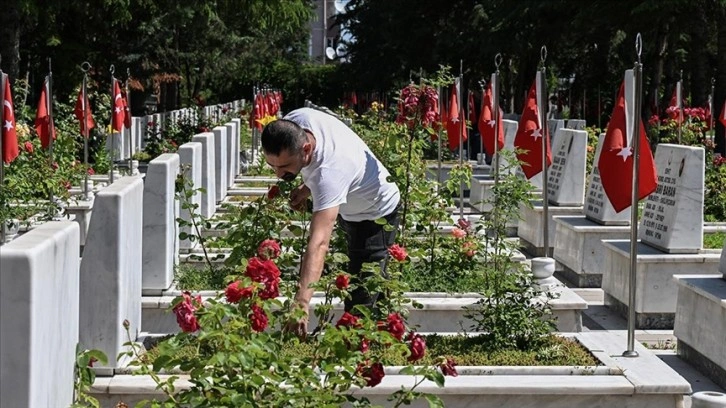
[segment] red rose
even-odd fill
[[[53,162],[52,165],[53,170],[57,170],[59,167],[58,163],[57,162]]]
[[[30,141],[26,141],[23,146],[24,146],[25,151],[31,154],[33,153],[33,145]]]
[[[444,375],[446,376],[450,376],[454,377],[458,376],[458,373],[455,368],[456,364],[454,360],[450,358],[448,358],[445,363],[440,364],[439,367]]]
[[[343,326],[344,327],[356,327],[358,324],[358,317],[357,317],[353,315],[348,312],[344,312],[344,313],[341,317],[336,324],[336,328]]]
[[[271,185],[269,189],[267,195],[268,199],[271,200],[279,196],[280,192],[280,187],[277,185]]]
[[[346,289],[349,285],[349,276],[345,274],[339,274],[336,278],[335,283],[336,287],[340,290],[342,290]]]
[[[265,286],[259,293],[260,298],[264,300],[275,298],[279,296],[279,279],[280,278],[264,282]]]
[[[272,239],[266,239],[259,244],[257,251],[258,257],[264,260],[268,260],[277,258],[280,254],[281,250],[280,246],[278,242]]]
[[[387,318],[387,322],[386,327],[387,331],[392,335],[398,340],[401,341],[406,330],[404,321],[398,313],[390,313]]]
[[[424,357],[425,353],[426,347],[425,341],[423,337],[411,331],[408,336],[409,344],[409,349],[411,353],[407,360],[410,362],[414,362],[419,360]]]
[[[457,223],[458,227],[465,231],[468,231],[471,227],[471,222],[468,220],[461,218],[460,217],[457,221]]]
[[[88,175],[94,175],[95,173],[94,169],[91,167],[90,166],[87,170]]]
[[[361,341],[359,348],[359,351],[363,353],[366,353],[369,349],[369,343],[367,339],[363,338]]]
[[[367,386],[372,387],[379,385],[385,375],[384,369],[382,363],[375,363],[371,365],[365,365],[359,364],[357,369],[357,373],[367,381]]]
[[[253,257],[249,259],[245,274],[254,281],[265,285],[265,288],[260,291],[260,296],[263,300],[273,298],[279,296],[279,290],[280,272],[276,264],[272,261],[268,259],[264,260],[258,257]]]
[[[265,312],[262,308],[257,305],[252,305],[251,310],[252,308],[252,314],[250,318],[251,324],[252,329],[256,332],[261,332],[267,327],[268,323],[268,318]]]
[[[61,184],[63,184],[63,186],[66,190],[70,190],[71,188],[72,187],[70,182],[69,181],[65,181]]]
[[[183,300],[172,309],[176,316],[177,322],[184,333],[185,332],[196,332],[200,327],[194,313],[196,309],[195,305],[193,303],[193,299],[189,290],[182,293]],[[196,300],[197,304],[201,304],[201,297],[197,296],[194,300]]]
[[[390,255],[395,259],[400,262],[404,261],[408,255],[405,249],[399,245],[395,244],[388,248],[388,250]]]
[[[253,291],[253,287],[240,287],[241,283],[240,281],[236,281],[229,284],[226,289],[225,292],[226,299],[228,303],[237,303],[243,298],[251,298]]]

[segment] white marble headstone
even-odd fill
[[[236,149],[234,136],[236,132],[235,131],[235,124],[230,121],[225,124],[226,129],[227,145],[226,167],[227,169],[227,185],[230,189],[234,184],[235,178],[237,174],[235,170],[235,153]]]
[[[562,119],[548,119],[547,122],[548,129],[551,146],[553,143],[553,141],[556,135],[558,130],[565,127],[565,121]]]
[[[124,138],[122,134],[114,131],[113,133],[107,135],[106,140],[106,148],[109,154],[109,158],[113,161],[117,161],[126,158],[124,154],[127,148],[124,143]]]
[[[217,126],[213,128],[214,137],[215,157],[214,163],[215,167],[215,200],[218,204],[227,196],[228,182],[228,169],[227,165],[228,161],[228,151],[227,128],[226,126]]]
[[[99,191],[96,195],[86,243],[80,269],[80,315],[79,340],[86,348],[102,350],[109,358],[108,367],[116,368],[121,365],[116,359],[119,353],[126,350],[123,345],[128,339],[123,324],[124,320],[128,320],[131,340],[136,340],[141,326],[143,191],[143,179],[137,176],[121,177],[109,186]]]
[[[518,122],[511,120],[503,119],[500,126],[504,126],[504,143],[503,150],[509,150],[510,152],[514,150],[514,141],[518,127]],[[503,168],[507,166],[507,160],[500,156],[500,167]],[[511,172],[515,172],[518,168],[521,172],[520,166],[512,166]]]
[[[188,142],[180,146],[178,152],[183,173],[186,180],[190,180],[194,194],[191,196],[189,204],[195,208],[197,213],[201,212],[202,195],[199,190],[202,186],[202,144],[197,142]],[[188,222],[191,221],[190,209],[185,209],[180,205],[180,218]],[[179,241],[179,247],[186,250],[191,249],[194,243],[189,240]],[[190,226],[180,226],[179,232],[189,234],[193,233]]]
[[[585,130],[586,125],[586,121],[583,119],[569,119],[568,121],[567,119],[566,127],[569,129],[581,130]]]
[[[215,205],[216,201],[216,168],[215,163],[216,157],[215,150],[215,137],[213,132],[204,132],[193,136],[192,141],[197,142],[202,144],[202,161],[201,165],[202,187],[205,190],[202,192],[201,215],[205,218],[210,218],[216,211]]]
[[[241,168],[241,154],[243,147],[241,144],[241,130],[243,125],[243,121],[239,118],[235,118],[231,120],[235,125],[235,139],[236,143],[235,164],[235,175],[239,175]]]
[[[592,172],[588,179],[588,185],[586,193],[584,210],[586,218],[602,225],[629,225],[630,216],[630,207],[618,213],[614,209],[603,188],[599,173],[598,164],[600,154],[605,137],[605,133],[601,133],[598,140],[594,158]]]
[[[132,145],[133,149],[132,152],[135,153],[141,151],[141,140],[142,136],[141,127],[141,123],[142,117],[132,117],[131,127],[131,131]]]
[[[143,231],[142,290],[165,290],[171,286],[174,276],[174,268],[177,257],[176,249],[178,204],[175,198],[175,183],[180,167],[180,159],[177,153],[165,153],[152,160],[149,164],[144,182],[143,213]]]
[[[554,139],[552,154],[552,163],[548,170],[548,201],[552,204],[560,206],[582,206],[584,202],[584,196],[586,172],[586,157],[587,131],[559,128]]]
[[[12,241],[0,247],[0,407],[69,407],[73,401],[73,388],[76,347],[79,337],[79,225],[72,221],[55,221],[42,224]]]
[[[723,248],[721,254],[719,266],[719,272],[723,274],[725,279],[726,277],[726,240],[724,240]]]
[[[642,242],[668,253],[696,253],[703,248],[703,222],[705,153],[703,148],[670,144],[659,144],[655,155],[658,183],[656,190],[647,197],[639,227],[639,237]]]

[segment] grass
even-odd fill
[[[434,335],[425,336],[427,348],[425,356],[415,364],[420,365],[431,365],[436,357],[443,356],[454,359],[459,366],[568,366],[589,367],[603,365],[595,357],[576,340],[554,335],[548,336],[541,347],[535,350],[487,350],[482,338],[459,335],[453,336]],[[293,341],[284,347],[281,356],[284,360],[307,359],[313,355],[314,349],[314,343]],[[384,352],[382,361],[385,366],[407,365],[406,356]],[[194,358],[197,349],[190,345],[180,349],[178,355],[188,358]],[[143,357],[145,361],[152,362],[159,355],[156,347],[151,347]]]
[[[712,233],[704,234],[703,239],[703,247],[706,249],[719,249],[723,248],[724,242],[726,239],[726,232],[716,232]]]

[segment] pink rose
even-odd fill
[[[464,238],[467,234],[465,230],[455,227],[454,227],[452,231],[452,234],[455,238],[459,239]]]
[[[183,300],[176,305],[173,309],[178,323],[183,332],[194,332],[200,329],[197,319],[194,313],[197,309],[192,301],[196,301],[197,305],[201,305],[201,297],[192,298],[191,294],[188,290],[182,293]]]
[[[275,240],[271,239],[267,239],[262,241],[258,247],[257,251],[258,257],[264,260],[268,260],[277,258],[280,254],[281,250],[279,243]]]
[[[29,141],[25,141],[23,147],[24,145],[24,149],[27,153],[32,154],[33,152],[33,144]]]
[[[395,244],[388,248],[388,250],[390,255],[395,259],[400,262],[402,262],[406,259],[408,255],[405,249],[399,245]]]

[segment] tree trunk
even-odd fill
[[[690,47],[691,51],[690,56],[691,67],[689,92],[685,92],[691,96],[691,107],[702,107],[707,105],[707,96],[710,91],[710,81],[711,73],[708,68],[708,58],[706,45],[708,42],[708,32],[709,26],[708,19],[706,15],[706,6],[705,2],[700,2],[697,6],[693,7],[694,19],[693,31],[691,35]]]
[[[20,12],[17,6],[17,2],[11,2],[10,5],[3,6],[3,10],[0,13],[0,55],[2,59],[0,66],[4,73],[8,74],[10,78],[15,79],[19,77],[20,47]]]
[[[665,25],[662,30],[658,33],[657,46],[657,53],[655,67],[655,71],[652,78],[651,85],[646,98],[647,101],[644,105],[649,107],[649,116],[656,114],[660,114],[661,99],[658,94],[660,89],[663,77],[664,67],[668,46],[668,25]]]

